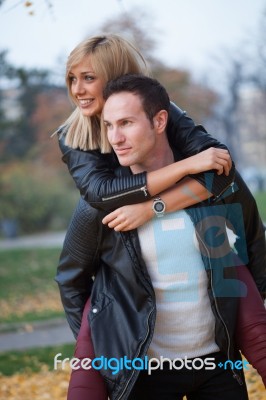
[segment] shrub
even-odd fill
[[[18,225],[20,233],[31,233],[50,230],[61,229],[65,229],[78,197],[78,192],[70,182],[67,174],[61,174],[46,167],[33,164],[13,164],[1,172],[0,181],[1,202],[0,213],[0,221],[15,221]]]

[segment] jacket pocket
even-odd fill
[[[113,301],[107,294],[103,293],[100,293],[96,300],[91,304],[91,308],[89,314],[90,321],[92,321],[99,316],[104,309],[110,305]]]

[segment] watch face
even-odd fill
[[[156,212],[160,212],[159,213],[164,211],[165,207],[164,203],[162,201],[158,201],[154,204],[154,208]]]

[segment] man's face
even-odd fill
[[[108,139],[114,150],[117,156],[119,161],[122,166],[130,166],[133,172],[138,172],[141,170],[147,170],[153,156],[156,143],[156,131],[152,126],[143,109],[139,96],[128,92],[121,92],[110,96],[105,103],[103,111],[103,118],[107,131]]]

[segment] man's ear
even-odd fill
[[[166,129],[168,118],[168,112],[165,110],[160,110],[155,116],[153,120],[154,122],[154,127],[158,133],[163,133]]]

